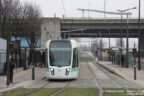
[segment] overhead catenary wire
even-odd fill
[[[120,14],[125,15],[131,15],[133,13],[129,12],[125,12],[121,13],[122,12],[116,12],[104,11],[91,9],[79,9],[81,8],[77,9],[77,10],[82,11],[88,11],[101,13],[109,14],[118,15],[122,15]]]
[[[67,14],[65,7],[63,0],[61,0],[61,1],[63,8],[65,15]]]

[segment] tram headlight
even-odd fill
[[[55,70],[52,68],[50,68],[51,73],[53,71]]]
[[[67,68],[66,71],[69,72],[70,70],[70,68]]]
[[[66,71],[65,75],[69,75],[70,69],[71,68],[67,68]]]
[[[54,68],[50,68],[51,74],[54,75]]]

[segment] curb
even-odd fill
[[[14,89],[25,85],[28,84],[32,83],[34,81],[30,80],[27,80],[29,81],[25,81],[21,83],[17,84],[13,86],[11,86],[2,90],[0,90],[0,93]]]
[[[97,61],[95,62],[105,69],[114,74],[115,74],[124,79],[129,79],[127,78],[121,73],[120,72],[120,71],[108,65],[102,64]]]
[[[41,78],[43,79],[37,80],[28,80],[17,84],[13,86],[11,86],[7,88],[0,90],[0,93],[7,91],[9,91],[13,89],[15,89],[21,87],[27,86],[27,85],[35,83],[40,81],[46,79],[46,77]]]
[[[39,81],[46,79],[46,77],[44,77],[39,80],[28,80],[15,84],[11,84],[8,86],[7,86],[4,88],[0,90],[0,93],[7,91],[9,91],[13,89],[15,89],[21,87],[26,86],[30,84],[32,84]],[[22,70],[24,69],[20,68],[16,71],[18,72],[15,72],[15,74],[21,71]],[[27,69],[30,70],[30,69],[31,68]],[[1,96],[1,95],[0,94],[0,96]]]

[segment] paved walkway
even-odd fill
[[[127,79],[135,80],[134,79],[134,69],[132,68],[125,68],[115,64],[110,63],[112,62],[104,61],[99,61],[98,63],[102,65],[104,67],[110,71],[116,72],[115,73],[120,75]],[[137,72],[137,80],[136,81],[144,82],[144,70],[139,71],[138,69]]]
[[[6,79],[7,81],[6,76],[0,76],[0,92],[4,90],[11,89],[12,88],[21,86],[27,83],[33,82],[39,80],[43,79],[46,75],[45,68],[35,68],[35,80],[32,81],[31,79],[32,77],[31,73],[32,75],[32,70],[30,69],[24,71],[22,70],[18,72],[17,71],[14,75],[14,78],[13,83],[11,83],[8,87],[6,84]]]

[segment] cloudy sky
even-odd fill
[[[76,9],[80,8],[91,9],[100,10],[104,10],[104,0],[19,0],[22,2],[31,2],[35,4],[39,5],[40,9],[41,7],[43,17],[53,17],[55,12],[57,17],[62,17],[64,15],[67,17],[82,17],[82,12],[81,12]],[[123,9],[121,10],[134,7],[136,7],[138,8],[138,1],[140,0],[105,0],[106,2],[106,11],[109,11],[116,12],[117,9]],[[97,13],[95,13],[89,12],[89,16],[87,11],[85,14],[86,17],[90,16],[91,17],[103,17],[103,14]],[[136,17],[137,19],[138,15],[138,9],[134,9],[134,10],[129,11],[132,12],[132,16],[130,17]],[[142,11],[141,14],[142,18],[144,15],[144,11],[143,13],[144,7],[141,7]],[[121,16],[109,15],[105,15],[108,17],[119,17]],[[144,0],[141,0],[141,6],[143,6],[144,4]]]
[[[41,8],[43,17],[53,17],[55,12],[57,17],[62,17],[64,14],[67,17],[82,17],[82,12],[81,12],[77,10],[78,8],[91,9],[100,10],[104,10],[104,0],[19,0],[23,3],[24,2],[30,2],[36,4]],[[106,2],[106,11],[116,12],[117,9],[123,10],[128,8],[137,7],[137,9],[134,9],[128,12],[132,12],[132,16],[130,17],[138,18],[138,1],[140,0],[105,0]],[[86,12],[85,15],[85,17],[89,17],[88,16],[95,18],[102,18],[105,16],[102,14],[98,13]],[[144,0],[141,0],[141,17],[144,17]],[[134,41],[137,44],[138,41],[134,39],[131,39],[130,42],[131,44],[130,48],[133,48]],[[114,15],[106,15],[106,17],[115,17],[120,18],[120,16]],[[116,46],[116,42],[112,42],[114,43],[111,43],[111,46]],[[107,37],[106,39],[102,41],[108,41]],[[111,41],[116,41],[115,39],[111,39]],[[87,40],[89,41],[91,39],[86,39]],[[81,39],[83,40],[81,41],[85,40],[85,39]],[[125,45],[127,43],[123,44]],[[85,41],[84,44],[86,43]],[[125,42],[125,38],[124,41]],[[87,44],[89,44],[88,42]],[[106,46],[108,46],[107,44]]]

